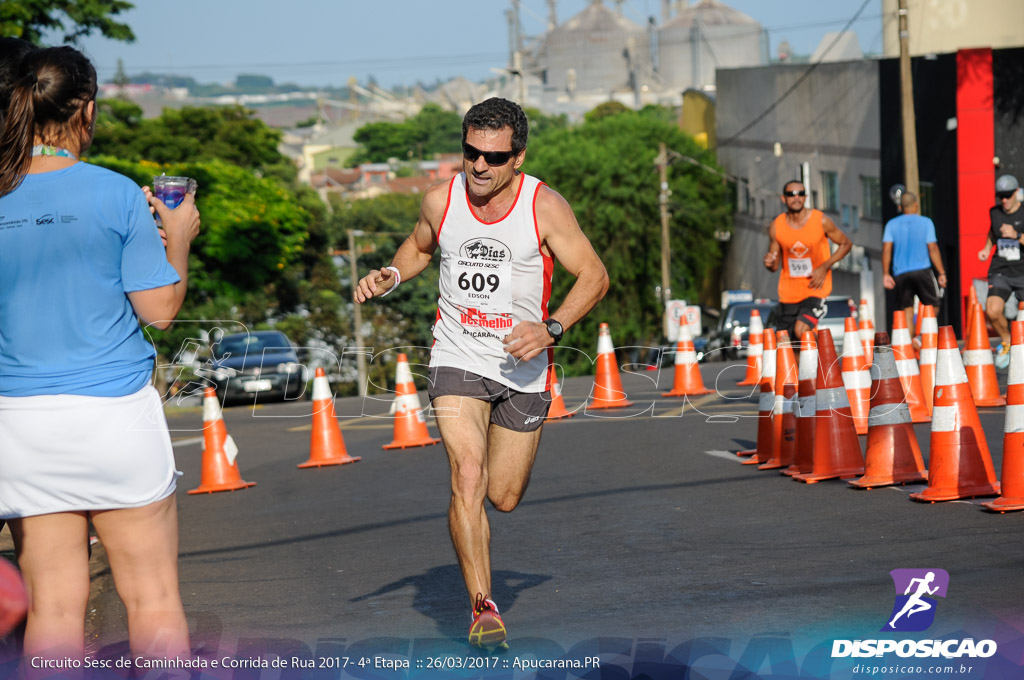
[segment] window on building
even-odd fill
[[[833,171],[821,171],[822,201],[821,210],[835,213],[839,211],[840,206],[839,201],[839,186],[838,173]]]
[[[859,230],[859,215],[858,206],[849,204],[843,204],[841,211],[841,228],[845,231],[853,233]]]
[[[864,210],[865,219],[882,220],[882,199],[880,178],[875,177],[861,176],[862,194],[862,199]]]
[[[920,182],[920,206],[921,214],[929,218],[933,218],[933,205],[934,185],[930,182]]]

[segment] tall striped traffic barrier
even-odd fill
[[[903,310],[896,310],[893,315],[892,352],[912,422],[919,423],[930,421],[930,413],[926,402],[918,363],[913,349],[911,336],[905,320],[905,314]]]
[[[952,326],[944,326],[939,329],[939,344],[929,452],[928,485],[922,492],[910,494],[911,499],[923,502],[945,501],[980,496],[998,495],[999,491],[991,458],[977,412]]]
[[[737,452],[738,456],[753,456],[750,460],[743,464],[759,464],[768,460],[771,456],[773,448],[773,438],[774,424],[772,416],[775,402],[774,386],[776,371],[776,337],[773,329],[765,329],[763,338],[764,344],[764,351],[762,357],[762,373],[760,381],[760,388],[756,448]]]
[[[843,346],[842,367],[842,380],[847,392],[855,429],[857,434],[867,434],[867,420],[870,407],[871,378],[855,319],[848,316],[845,320],[845,329]]]
[[[1011,325],[1011,347],[1007,386],[1007,404],[1005,417],[1001,474],[1001,495],[995,500],[981,504],[984,508],[996,512],[1024,510],[1024,320],[1016,320]]]
[[[674,360],[674,382],[672,390],[661,395],[665,397],[680,397],[710,394],[713,390],[706,389],[703,383],[692,338],[684,316],[680,316],[679,335]]]
[[[848,397],[843,381],[831,333],[828,329],[820,329],[817,336],[818,362],[816,381],[816,415],[813,459],[811,472],[793,475],[792,479],[807,483],[812,483],[837,477],[845,479],[864,474],[864,463]]]
[[[602,322],[599,327],[598,352],[595,381],[593,387],[592,398],[587,406],[587,410],[608,409],[627,407],[634,404],[626,398],[622,385],[618,366],[608,324]]]
[[[813,469],[815,425],[817,419],[816,406],[816,379],[818,360],[818,353],[814,331],[807,331],[802,335],[798,367],[798,394],[796,411],[797,445],[793,464],[782,472],[788,476],[810,473]]]
[[[1005,405],[1005,399],[1000,395],[993,354],[986,327],[985,315],[980,305],[976,305],[963,354],[963,363],[974,399],[974,405],[978,407],[996,407]]]
[[[865,473],[863,477],[847,482],[853,487],[868,489],[876,487],[925,481],[927,477],[920,449],[911,421],[911,413],[905,399],[902,384],[902,376],[897,368],[899,359],[894,347],[889,346],[889,336],[885,333],[879,333],[874,337],[875,359],[871,371],[874,379],[865,458]]]
[[[930,418],[932,413],[933,397],[938,340],[938,327],[934,307],[925,304],[922,309],[921,338],[921,347],[919,355],[919,368],[921,376],[922,387]]]
[[[757,467],[761,470],[788,468],[795,461],[796,435],[796,418],[794,408],[796,404],[798,381],[798,372],[792,345],[787,330],[777,332],[776,357],[776,374],[774,390],[775,398],[772,417],[773,423],[773,451],[769,459]]]
[[[764,332],[763,323],[758,310],[752,309],[748,329],[747,368],[746,374],[743,380],[736,385],[741,386],[749,386],[758,385],[761,379],[763,347],[763,336]]]

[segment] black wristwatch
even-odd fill
[[[549,318],[543,321],[547,328],[548,333],[553,338],[555,345],[559,342],[564,334],[564,330],[562,325],[559,321]]]

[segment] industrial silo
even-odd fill
[[[546,88],[569,92],[618,91],[634,87],[635,79],[640,79],[644,85],[651,71],[649,39],[644,29],[603,4],[600,0],[592,0],[591,4],[580,13],[550,31],[545,38],[543,53],[539,60],[542,66],[541,75]]]
[[[679,91],[687,88],[708,89],[715,85],[715,69],[762,65],[768,63],[767,33],[756,20],[716,0],[701,0],[696,4],[684,8],[658,30],[658,70],[662,84],[667,88]]]

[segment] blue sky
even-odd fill
[[[239,72],[270,75],[277,83],[294,82],[304,85],[343,85],[352,75],[363,82],[372,74],[384,87],[461,75],[477,81],[491,75],[490,68],[506,65],[508,51],[507,0],[245,0],[176,0],[172,2],[135,0],[136,8],[120,17],[133,28],[138,40],[131,45],[92,36],[82,43],[104,80],[111,78],[121,57],[129,74],[150,71],[192,76],[201,82],[231,82]],[[727,0],[727,4],[753,17],[769,30],[772,54],[785,38],[798,54],[811,54],[825,32],[839,30],[861,5],[861,0]],[[865,53],[882,51],[882,0],[871,0],[854,27]],[[547,12],[546,0],[521,0],[524,34],[537,36],[545,31]],[[640,24],[652,15],[660,19],[661,0],[626,0],[624,14]],[[560,23],[584,9],[591,0],[558,0],[558,18]]]

